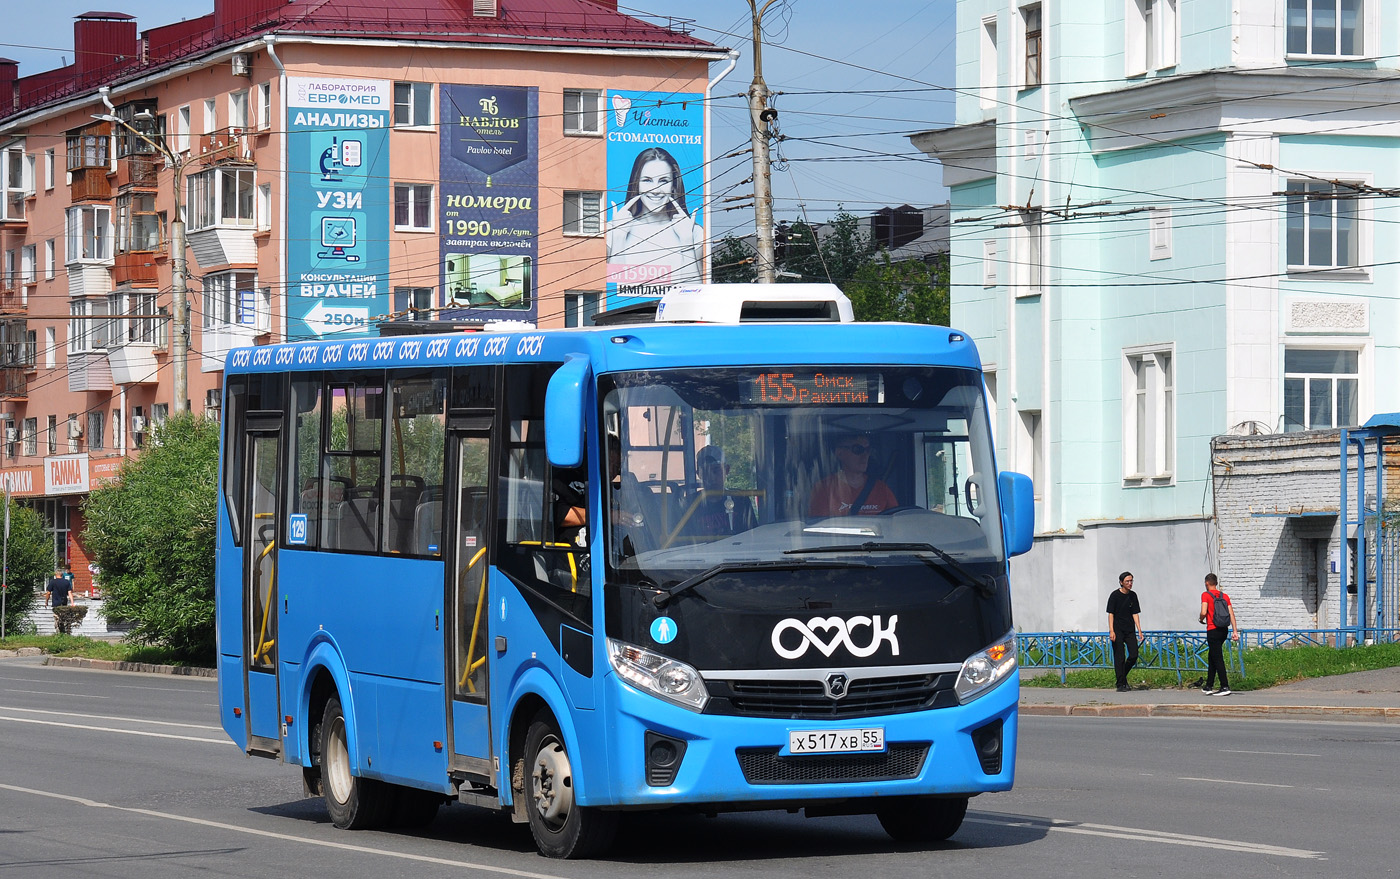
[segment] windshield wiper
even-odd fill
[[[975,573],[959,560],[938,546],[924,542],[867,541],[860,544],[830,545],[786,550],[783,554],[807,554],[864,551],[917,552],[931,553],[960,575],[965,581],[975,586],[986,595],[994,590],[994,584],[990,576]],[[960,585],[940,568],[933,566],[938,570],[954,585]]]
[[[827,562],[815,563],[798,559],[742,562],[729,562],[721,563],[683,580],[653,596],[652,601],[656,609],[664,608],[674,597],[697,586],[719,574],[760,570],[794,570],[808,567],[835,568],[874,567],[866,563],[856,562]]]

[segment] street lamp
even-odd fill
[[[188,385],[187,368],[189,337],[189,326],[187,300],[187,271],[185,225],[183,217],[182,194],[184,162],[180,155],[163,143],[114,114],[94,114],[93,118],[119,125],[152,147],[163,156],[173,173],[175,213],[170,226],[172,258],[173,336],[172,341],[173,389],[173,412],[179,413],[188,411]],[[143,109],[133,116],[154,131],[155,118],[149,109]]]

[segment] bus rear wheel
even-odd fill
[[[611,844],[617,828],[617,814],[583,806],[576,801],[572,766],[564,741],[552,717],[542,712],[529,726],[524,743],[524,795],[529,824],[538,849],[547,857],[566,859],[586,858],[604,852]]]
[[[956,798],[931,798],[910,800],[884,807],[876,813],[878,820],[889,836],[897,842],[910,843],[925,841],[943,841],[952,836],[961,826],[968,806],[968,797]]]
[[[394,804],[393,790],[383,782],[354,775],[348,751],[346,725],[341,702],[333,695],[326,704],[320,729],[321,785],[328,812],[334,825],[342,829],[369,829],[383,824]]]

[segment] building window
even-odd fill
[[[574,291],[565,294],[565,309],[564,318],[566,327],[576,327],[591,326],[593,318],[601,311],[602,293],[595,291]]]
[[[187,207],[191,231],[216,226],[250,226],[255,223],[256,179],[255,169],[217,168],[189,176]]]
[[[1292,269],[1323,269],[1356,268],[1360,266],[1360,231],[1358,226],[1359,204],[1355,187],[1337,183],[1299,179],[1288,182],[1286,217],[1286,245],[1288,266]]]
[[[87,427],[86,436],[88,440],[88,447],[90,451],[103,449],[105,434],[105,411],[99,410],[87,413]]]
[[[5,431],[5,456],[8,458],[14,458],[16,454],[19,437],[19,433],[14,424],[13,415],[6,413],[3,417],[3,423]]]
[[[598,235],[602,233],[602,193],[595,191],[564,191],[563,196],[563,233],[575,235]]]
[[[411,288],[402,287],[394,289],[392,308],[398,320],[428,320],[432,318],[433,294],[433,288]]]
[[[21,247],[21,263],[20,280],[22,284],[31,285],[37,283],[37,245],[32,244]]]
[[[114,126],[116,158],[120,159],[133,155],[153,155],[157,150],[155,145],[164,138],[164,115],[156,116],[156,102],[152,100],[127,102],[115,109],[115,116],[123,123]],[[141,137],[136,131],[146,132],[149,137]]]
[[[1355,57],[1364,55],[1364,0],[1288,0],[1286,16],[1287,55],[1297,55]]]
[[[47,455],[53,455],[57,454],[57,442],[58,438],[57,419],[56,415],[48,415],[46,428],[47,438]]]
[[[240,90],[229,93],[229,127],[244,130],[248,129],[249,94],[247,90]]]
[[[1040,295],[1043,291],[1045,282],[1044,247],[1044,227],[1041,214],[1038,210],[1021,212],[1021,227],[1019,241],[1024,282],[1018,292],[1020,296]]]
[[[112,417],[111,421],[112,431],[112,448],[118,450],[123,449],[123,429],[122,410],[118,408],[112,410]]]
[[[1125,352],[1124,387],[1124,479],[1131,482],[1147,480],[1169,480],[1173,474],[1175,445],[1174,370],[1172,349],[1167,348],[1155,350],[1134,350]]]
[[[45,190],[51,190],[55,188],[55,149],[49,148],[44,151],[45,163]]]
[[[433,124],[432,101],[432,85],[427,83],[394,82],[394,127],[429,127]]]
[[[1284,432],[1356,426],[1359,422],[1359,353],[1355,350],[1339,350],[1287,348],[1284,353]]]
[[[1023,88],[1039,87],[1042,81],[1043,46],[1042,31],[1042,7],[1039,3],[1026,6],[1020,8],[1024,33],[1024,73]]]
[[[190,148],[191,124],[191,107],[187,105],[179,108],[178,113],[178,120],[176,126],[176,150],[182,153],[188,152]]]
[[[67,262],[71,263],[83,260],[100,261],[111,260],[111,232],[110,209],[104,206],[80,206],[67,209]]]
[[[206,275],[204,279],[203,306],[203,327],[214,328],[226,325],[239,325],[255,327],[258,322],[256,272],[234,271]]]
[[[569,135],[595,135],[603,133],[604,93],[597,90],[579,90],[567,89],[563,91],[564,109],[564,134]]]
[[[44,244],[45,276],[45,280],[54,280],[56,273],[56,247],[54,239],[47,239]]]
[[[998,54],[997,21],[995,16],[982,20],[980,56],[979,61],[979,99],[981,108],[985,110],[992,109],[996,106],[998,75]]]
[[[44,368],[49,369],[55,368],[56,363],[56,352],[57,348],[56,337],[56,329],[53,327],[46,327],[44,331],[45,335],[44,350]]]
[[[27,168],[23,151],[16,146],[0,151],[0,199],[4,200],[0,207],[0,220],[23,220],[25,216],[25,201],[30,188],[30,182],[26,178]]]
[[[216,119],[216,100],[211,98],[203,100],[203,134],[210,134],[214,132],[217,126]]]
[[[23,454],[28,457],[32,457],[37,456],[37,418],[26,418],[23,422]]]
[[[108,152],[109,142],[108,134],[99,127],[94,126],[68,134],[66,138],[67,152],[67,171],[74,171],[90,168],[105,169],[109,166],[109,156]]]
[[[155,403],[152,407],[152,420],[155,425],[161,425],[165,423],[168,418],[169,408],[169,403]]]
[[[432,218],[432,202],[433,186],[429,184],[419,184],[397,183],[394,187],[394,226],[396,230],[421,231],[431,231],[433,227]]]
[[[272,111],[271,82],[265,82],[258,85],[257,96],[257,125],[259,130],[268,130],[272,124]]]
[[[988,238],[983,240],[982,273],[982,282],[984,287],[994,287],[997,282],[997,240]]]
[[[111,323],[106,318],[110,311],[109,300],[105,297],[89,299],[81,299],[70,302],[70,312],[68,352],[74,355],[107,349]]]
[[[76,413],[70,413],[67,420],[67,431],[68,453],[75,453],[79,451],[79,440],[81,436],[81,424]]]
[[[123,253],[136,251],[147,252],[158,250],[162,239],[160,218],[155,209],[155,195],[151,193],[132,192],[119,196],[116,200],[117,221],[116,232],[116,252]]]
[[[272,210],[271,183],[258,185],[257,196],[257,206],[256,213],[258,230],[263,231],[270,230],[271,226]]]
[[[1171,208],[1149,208],[1148,212],[1149,230],[1149,260],[1157,260],[1170,258],[1172,254],[1172,213]]]
[[[1125,22],[1125,59],[1127,76],[1138,76],[1148,72],[1174,67],[1177,63],[1177,48],[1179,37],[1177,10],[1177,0],[1127,0]]]
[[[154,344],[157,324],[156,293],[136,293],[126,293],[124,314],[128,314],[126,340],[132,343]]]

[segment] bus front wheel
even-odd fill
[[[321,786],[328,811],[334,825],[342,829],[369,829],[383,824],[393,806],[392,791],[386,783],[353,775],[346,734],[346,723],[341,704],[337,697],[333,696],[327,702],[320,727]]]
[[[876,813],[880,823],[890,837],[898,842],[941,841],[948,839],[958,830],[964,818],[968,803],[968,797],[919,799],[886,806]]]
[[[611,843],[616,830],[617,814],[579,805],[575,797],[573,770],[564,740],[551,716],[541,713],[528,728],[524,744],[524,794],[529,824],[539,851],[548,857],[567,859],[586,858],[603,852]]]

